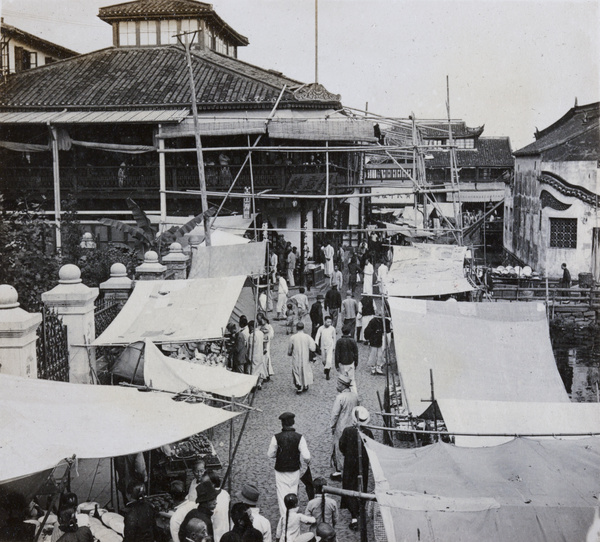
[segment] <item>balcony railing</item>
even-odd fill
[[[158,166],[128,166],[119,174],[121,168],[112,166],[88,167],[60,167],[61,192],[80,192],[113,191],[116,195],[137,190],[159,190],[159,171]],[[0,190],[6,193],[14,194],[26,192],[51,192],[53,188],[53,180],[52,167],[8,167],[0,170]],[[252,169],[255,190],[271,189],[275,191],[284,190],[294,175],[318,175],[323,178],[326,172],[325,165],[254,165]],[[167,190],[186,190],[199,188],[198,170],[196,165],[168,166],[166,171],[167,177]],[[239,170],[239,166],[206,165],[204,170],[208,190],[224,190],[228,188]],[[332,186],[344,186],[355,182],[355,173],[334,165],[330,165],[330,174]],[[236,184],[240,188],[251,185],[250,169],[245,165]]]

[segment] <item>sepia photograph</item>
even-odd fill
[[[174,0],[0,0],[0,542],[527,542],[600,541],[600,2],[593,0]]]

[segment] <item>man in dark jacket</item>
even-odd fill
[[[154,542],[155,539],[156,511],[152,504],[144,499],[145,493],[145,487],[143,482],[137,481],[133,481],[129,486],[127,491],[130,501],[126,506],[124,524],[124,531],[123,542]]]
[[[348,326],[343,326],[342,331],[343,336],[337,341],[335,351],[335,365],[336,369],[340,375],[344,375],[351,379],[351,384],[350,389],[357,394],[357,389],[355,377],[355,370],[358,364],[358,348],[356,340],[350,335],[352,331],[352,327]]]
[[[318,293],[316,300],[312,305],[310,311],[310,317],[312,325],[311,335],[314,340],[319,327],[324,324],[323,315],[323,304],[324,296]]]
[[[344,456],[344,462],[342,482],[342,488],[348,490],[366,492],[368,484],[369,464],[369,459],[363,443],[361,442],[359,450],[359,431],[372,439],[373,435],[369,429],[360,427],[360,424],[368,424],[370,417],[369,413],[365,407],[359,406],[353,410],[354,425],[345,428],[339,441],[339,448]],[[350,530],[358,531],[358,518],[360,507],[359,499],[354,497],[342,497],[340,508],[345,508],[350,511],[351,517]],[[359,483],[359,475],[362,475],[362,487]]]
[[[294,427],[295,415],[290,412],[285,412],[279,416],[282,426],[282,431],[272,437],[267,453],[268,458],[275,459],[275,478],[280,515],[285,517],[286,509],[283,498],[290,493],[297,494],[300,477],[301,459],[309,466],[311,457],[305,438],[300,434],[296,432]]]
[[[212,520],[212,516],[217,503],[217,497],[221,490],[214,487],[210,480],[202,480],[196,487],[197,496],[196,500],[198,507],[190,511],[185,517],[181,525],[179,538],[181,542],[186,539],[182,534],[186,534],[188,523],[194,518],[202,520],[206,525],[208,533],[212,538],[214,536]]]
[[[336,284],[333,284],[330,290],[328,290],[325,296],[324,304],[324,308],[328,311],[332,319],[332,324],[335,329],[337,326],[338,317],[342,304],[342,298]]]
[[[385,322],[385,334],[390,333],[391,329],[391,323],[389,318],[383,318],[378,314],[368,324],[364,331],[364,337],[369,342],[370,348],[368,364],[369,363],[372,374],[376,374],[383,375],[383,360],[385,352],[385,348],[389,346],[386,339],[384,346],[384,320]]]

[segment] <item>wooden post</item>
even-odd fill
[[[159,156],[159,176],[160,198],[160,210],[161,224],[165,225],[167,216],[166,185],[166,154],[163,152],[165,148],[165,142],[163,138],[158,138]],[[161,125],[159,125],[159,133],[160,135]]]
[[[254,216],[253,218],[254,230],[254,239],[256,242],[258,236],[257,229],[257,225],[256,223],[257,219],[255,199],[255,193],[253,172],[252,155],[252,151],[248,151],[249,163],[250,178],[251,186],[251,196],[252,212]],[[250,148],[250,137],[248,134],[247,139],[248,145]]]
[[[54,196],[54,211],[56,231],[56,247],[57,253],[60,253],[62,249],[61,226],[61,206],[60,183],[59,151],[58,142],[58,135],[55,127],[51,126],[49,122],[48,125],[50,131],[52,144],[53,170]]]
[[[326,175],[325,194],[324,217],[324,228],[327,229],[328,227],[328,216],[329,194],[329,153],[330,152],[326,151]],[[326,142],[326,147],[328,147],[330,143]]]
[[[200,132],[198,117],[195,83],[190,50],[193,39],[197,32],[191,32],[192,36],[191,42],[188,38],[189,33],[177,35],[178,39],[183,35],[185,38],[183,41],[189,73],[189,77],[191,97],[192,112],[194,123],[194,128],[199,178],[201,197],[202,212],[204,213],[203,219],[205,231],[205,240],[206,246],[211,246],[210,227],[210,222],[208,214],[208,205],[206,183],[204,168],[203,151]]]
[[[360,425],[357,423],[357,434],[358,446],[357,450],[358,454],[358,464],[359,468],[358,481],[358,492],[364,492],[363,482],[363,478],[362,445],[362,440],[360,434]],[[367,535],[367,531],[365,511],[365,503],[361,498],[359,506],[359,526],[361,538],[361,542],[368,542]]]

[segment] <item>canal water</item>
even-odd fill
[[[552,345],[558,369],[567,391],[574,402],[597,402],[600,398],[600,324],[579,327],[553,322],[550,327]]]

